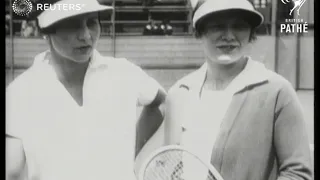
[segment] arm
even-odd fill
[[[159,141],[159,138],[151,139],[159,129],[163,121],[164,112],[163,111],[163,104],[166,98],[166,93],[159,83],[149,76],[140,68],[136,68],[135,75],[138,81],[136,82],[138,93],[138,104],[142,106],[142,110],[137,122],[136,132],[136,144],[135,155],[139,157],[145,157],[145,155],[151,152],[149,146],[145,147],[147,143],[149,144],[159,144],[160,148],[163,144],[163,140]],[[153,145],[151,145],[151,147],[156,147]],[[138,155],[142,153],[143,155]]]
[[[279,171],[279,175],[278,180],[312,180],[311,157],[306,129],[301,106],[298,100],[298,98],[295,92],[292,87],[288,87],[283,89],[279,94],[278,99],[278,103],[275,114],[275,119],[274,144],[278,159]]]
[[[138,175],[141,166],[143,162],[147,159],[150,154],[151,153],[159,148],[164,146],[164,128],[163,123],[161,123],[159,128],[157,128],[157,129],[144,144],[137,155],[135,161],[135,173],[137,173]]]
[[[23,146],[21,140],[18,139],[10,136],[6,136],[6,179],[9,180],[22,180],[26,179],[26,160],[24,151]]]
[[[163,124],[163,117],[158,107],[152,107],[146,106],[144,107],[143,107],[142,111],[138,119],[136,127],[136,145],[135,154],[137,157],[139,153],[140,154],[142,149],[145,149],[146,143],[150,144],[151,143],[147,141],[155,141],[151,139],[152,135],[153,137],[157,131],[159,131],[160,126]],[[163,145],[163,141],[158,141],[156,142],[152,142],[152,144],[159,144],[159,148]],[[147,151],[145,152],[149,152],[151,151]]]
[[[26,132],[31,123],[26,116],[26,112],[28,112],[28,106],[26,105],[28,101],[27,96],[23,93],[28,91],[21,91],[21,89],[26,89],[19,86],[15,81],[9,85],[6,92],[6,180],[23,180],[27,179],[27,163],[26,159],[25,150],[23,143]],[[29,95],[31,93],[26,93]]]
[[[165,90],[155,79],[151,77],[139,67],[137,67],[135,73],[135,77],[137,77],[137,81],[139,81],[136,83],[138,90],[138,105],[143,106],[147,106],[153,108],[158,107],[162,104],[164,103],[167,94]]]
[[[162,104],[163,104],[166,98],[166,94],[167,95],[164,89],[163,88],[159,88],[155,97],[153,101],[148,105],[146,106],[153,107],[158,107]]]

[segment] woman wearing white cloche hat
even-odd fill
[[[7,89],[6,117],[7,163],[6,171],[8,180],[19,178],[27,179],[54,180],[125,179],[134,179],[134,166],[137,104],[156,107],[165,99],[165,92],[159,84],[139,67],[122,58],[114,58],[101,55],[96,49],[101,30],[99,18],[99,13],[111,13],[113,7],[99,4],[97,0],[48,0],[42,2],[47,8],[37,16],[38,26],[48,45],[49,49],[37,55],[31,67],[13,81]]]
[[[169,91],[167,99],[165,125],[166,144],[179,144],[192,151],[205,161],[212,164],[220,173],[225,180],[312,180],[311,159],[308,140],[302,108],[295,91],[290,83],[284,78],[276,73],[269,70],[262,64],[250,58],[250,53],[255,50],[254,43],[256,38],[255,31],[263,22],[264,18],[253,6],[248,0],[205,0],[200,2],[195,1],[191,3],[195,9],[193,17],[193,26],[196,32],[196,37],[201,41],[206,62],[197,70],[179,80]]]

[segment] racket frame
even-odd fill
[[[224,180],[218,171],[210,164],[203,161],[197,156],[195,154],[184,148],[179,145],[169,145],[156,149],[158,150],[153,151],[149,156],[148,155],[145,161],[144,160],[139,171],[138,172],[138,180],[143,180],[145,169],[146,169],[148,165],[154,157],[163,152],[170,150],[177,150],[184,151],[192,155],[207,167],[209,171],[213,174],[216,179],[217,180]]]

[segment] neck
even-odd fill
[[[63,57],[53,51],[51,51],[52,53],[52,57],[50,61],[50,63],[54,68],[54,69],[57,74],[60,81],[64,84],[72,85],[76,85],[83,84],[84,79],[89,63],[89,61],[88,61],[84,63],[78,63]]]
[[[247,58],[241,58],[241,59],[237,61],[234,63],[226,65],[216,63],[209,60],[207,60],[208,67],[207,72],[207,76],[205,82],[205,87],[212,90],[222,90],[226,88],[230,83],[244,68],[247,62]]]

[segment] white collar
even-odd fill
[[[262,63],[255,61],[250,58],[249,57],[246,65],[243,71],[235,78],[227,89],[229,89],[234,93],[238,92],[249,86],[256,85],[257,85],[268,80],[272,74],[271,71],[266,68]],[[181,81],[179,86],[183,85],[187,87],[194,92],[200,93],[201,90],[206,77],[208,65],[205,62],[201,67],[188,77],[184,79]]]
[[[51,54],[50,50],[47,50],[35,56],[35,58],[32,67],[34,72],[35,71],[41,71],[39,72],[43,75],[42,76],[38,78],[45,79],[43,76],[47,76],[47,78],[49,78],[58,79],[57,74],[53,67],[49,64],[49,62]],[[112,63],[112,58],[110,57],[105,57],[100,54],[97,50],[94,50],[91,58],[90,61],[87,72],[98,69],[102,68],[105,69],[109,67],[110,63],[111,61]]]
[[[105,57],[100,54],[95,48],[93,51],[93,53],[90,61],[89,68],[97,68],[101,66],[109,65],[110,61],[110,58]],[[37,66],[38,65],[49,64],[49,61],[51,54],[50,50],[47,50],[35,56],[35,58],[33,64]]]

